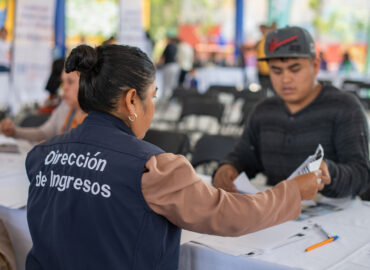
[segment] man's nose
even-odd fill
[[[282,74],[282,77],[283,83],[287,83],[291,82],[292,78],[292,76],[290,72],[286,71],[285,70]]]

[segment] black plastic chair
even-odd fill
[[[215,117],[219,123],[221,123],[224,110],[224,105],[214,100],[206,100],[192,99],[188,99],[184,101],[179,121],[185,117],[190,115],[207,116]]]
[[[179,118],[179,122],[177,124],[177,128],[189,132],[196,132],[198,131],[205,132],[212,129],[212,122],[208,120],[208,125],[201,124],[201,117],[206,116],[215,119],[218,123],[218,131],[220,128],[222,123],[224,110],[225,109],[225,105],[216,100],[210,99],[212,100],[202,99],[186,99],[183,101],[181,114]],[[189,116],[195,116],[195,123],[194,128],[186,121]]]
[[[190,148],[190,144],[189,139],[187,135],[181,132],[176,131],[156,130],[148,130],[144,139],[144,140],[153,144],[159,147],[165,151],[169,153],[180,154],[184,155],[188,153]]]
[[[39,114],[35,115],[31,115],[27,116],[21,121],[20,126],[23,127],[38,127],[42,125],[43,123],[47,121],[50,116],[50,114]]]
[[[370,108],[370,83],[362,83],[360,87],[357,92],[357,96],[360,100],[360,101],[366,110],[369,110]]]
[[[213,92],[218,94],[219,93],[226,93],[231,94],[235,96],[236,95],[238,91],[235,86],[217,85],[212,85],[207,89],[206,93],[211,93]]]
[[[259,101],[265,98],[266,98],[266,96],[264,92],[260,90],[261,91],[253,92],[248,89],[244,89],[244,90],[236,92],[236,98],[239,98],[245,101]]]
[[[175,99],[180,103],[182,104],[185,100],[190,99],[206,99],[213,98],[213,97],[202,95],[204,94],[199,93],[197,89],[193,88],[177,87],[178,88],[174,89],[171,99]]]
[[[211,175],[217,167],[219,162],[223,160],[229,152],[231,152],[237,141],[237,137],[232,136],[220,135],[212,135],[204,134],[196,143],[192,152],[191,164],[196,168],[198,172],[206,174]]]
[[[323,85],[333,85],[332,81],[329,79],[318,79],[318,82]]]
[[[0,121],[5,118],[6,118],[7,112],[6,111],[2,111],[1,109],[0,114]]]
[[[353,80],[344,80],[342,84],[342,85],[341,89],[347,91],[356,92],[362,87],[363,83],[364,82]]]
[[[259,102],[259,100],[245,100],[243,105],[242,108],[241,116],[239,124],[239,126],[243,126],[247,120],[254,108]]]

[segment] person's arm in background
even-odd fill
[[[365,191],[370,184],[370,173],[368,141],[369,138],[367,120],[362,108],[357,100],[349,96],[353,101],[348,104],[345,108],[341,110],[342,113],[338,116],[333,138],[337,156],[337,161],[325,159],[331,178],[331,184],[327,186],[321,193],[326,196],[331,197],[338,197],[355,196]]]
[[[253,110],[241,137],[233,149],[221,163],[213,177],[213,183],[216,187],[224,189],[231,192],[237,192],[232,182],[241,171],[245,171],[249,178],[253,178],[258,173],[263,171],[263,167],[259,157],[258,140],[258,125],[255,119],[255,110]]]
[[[16,268],[16,261],[14,252],[11,241],[10,240],[9,235],[4,224],[2,220],[0,218],[0,269],[4,269],[15,270]]]
[[[51,138],[59,133],[65,120],[65,118],[70,108],[65,102],[62,102],[53,112],[48,120],[44,124],[39,127],[33,128],[29,128],[15,127],[15,131],[14,136],[15,138],[24,139],[32,142],[36,142],[47,139]]]
[[[150,208],[156,213],[165,217],[174,224],[182,228],[196,232],[227,236],[237,236],[263,229],[290,220],[297,218],[301,210],[301,200],[313,198],[318,189],[322,189],[323,185],[318,183],[321,173],[312,173],[299,176],[291,180],[283,181],[267,191],[252,195],[229,193],[221,189],[217,189],[204,183],[196,174],[190,163],[183,156],[165,153],[151,157],[146,164],[147,172],[143,173],[141,185],[143,196]]]

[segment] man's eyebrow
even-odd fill
[[[295,63],[287,67],[290,69],[297,68],[295,67],[299,67],[302,65],[299,63]]]
[[[277,66],[271,65],[270,69],[271,68],[272,69],[276,69],[281,70],[282,68]]]

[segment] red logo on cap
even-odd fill
[[[274,52],[277,48],[288,43],[297,39],[298,39],[298,35],[297,35],[290,37],[282,41],[278,41],[275,37],[268,45],[268,49],[270,53]]]

